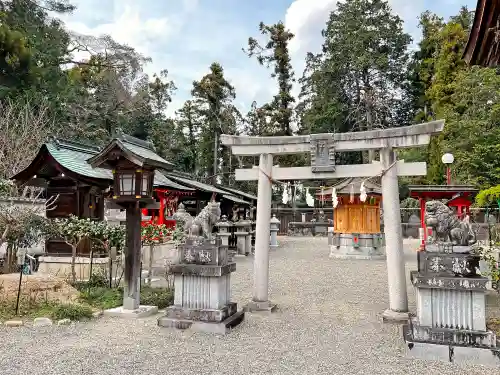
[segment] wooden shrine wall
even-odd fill
[[[48,197],[60,195],[57,200],[55,209],[46,212],[46,216],[51,219],[60,218],[66,218],[72,215],[78,216],[84,218],[91,218],[97,220],[103,220],[104,216],[104,198],[91,194],[89,186],[77,188],[74,186],[53,186],[48,188],[47,193]],[[46,243],[46,251],[47,255],[60,256],[64,256],[71,255],[71,247],[61,240],[56,238],[50,238]],[[83,240],[79,245],[77,249],[77,255],[82,256],[88,256],[90,253],[91,244],[89,240]]]
[[[371,234],[380,233],[380,209],[378,205],[358,204],[343,204],[345,205],[340,205],[335,209],[334,218],[334,233],[362,233]]]

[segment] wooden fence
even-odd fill
[[[288,224],[291,222],[298,222],[302,221],[302,215],[305,214],[305,221],[309,222],[318,215],[320,210],[323,210],[326,219],[333,219],[333,207],[325,207],[323,208],[299,208],[295,209],[289,208],[272,208],[272,214],[276,214],[276,216],[280,221],[280,226],[279,235],[286,235],[288,230]],[[401,208],[401,218],[403,234],[405,238],[409,237],[418,238],[418,230],[420,227],[420,208]],[[487,213],[485,209],[471,209],[471,220],[473,224],[477,229],[479,237],[483,238],[486,234],[488,230],[488,216],[491,223],[496,223],[500,222],[500,214],[498,208]]]

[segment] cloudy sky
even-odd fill
[[[147,73],[158,72],[166,68],[179,88],[169,109],[172,114],[190,95],[192,81],[200,79],[207,71],[210,64],[215,61],[222,63],[228,79],[236,88],[238,106],[245,114],[254,100],[261,104],[268,100],[276,91],[274,82],[269,76],[270,72],[242,52],[249,36],[257,36],[259,21],[269,24],[282,20],[295,35],[290,47],[292,54],[292,61],[298,77],[302,74],[304,56],[308,52],[318,52],[322,42],[321,33],[330,12],[335,9],[337,0],[152,0],[145,1],[133,0],[79,0],[71,2],[79,7],[72,15],[64,18],[67,27],[79,33],[95,35],[110,34],[117,42],[129,44],[154,61],[145,68]],[[473,11],[477,0],[388,0],[394,10],[405,22],[405,30],[418,40],[417,16],[423,11],[429,9],[446,18],[457,13],[461,5],[466,5]]]

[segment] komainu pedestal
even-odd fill
[[[227,246],[221,246],[220,239],[208,239],[200,237],[198,238],[188,238],[185,244],[179,246],[179,263],[171,266],[171,271],[174,275],[175,292],[173,305],[167,308],[165,316],[158,319],[158,325],[164,327],[172,327],[182,329],[190,328],[194,330],[218,334],[226,334],[229,330],[243,321],[245,312],[237,310],[237,304],[231,301],[231,273],[236,270],[236,264],[229,259]]]
[[[471,347],[477,349],[482,348],[497,352],[497,339],[495,333],[486,329],[486,305],[485,298],[489,279],[478,274],[480,258],[473,253],[475,237],[467,218],[463,221],[457,221],[451,211],[440,202],[432,201],[426,204],[426,224],[434,229],[437,238],[426,243],[425,251],[418,252],[418,270],[411,272],[411,280],[416,292],[417,314],[403,329],[405,339],[412,351],[417,353],[416,344],[420,346],[427,344],[448,346],[444,360],[454,361],[454,354],[457,348]],[[436,207],[439,211],[436,217]]]

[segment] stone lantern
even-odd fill
[[[104,168],[113,170],[113,200],[117,205],[126,209],[126,221],[127,235],[124,268],[124,278],[125,284],[123,306],[109,311],[109,315],[126,315],[140,317],[157,311],[157,307],[145,306],[140,306],[141,231],[141,209],[145,208],[154,203],[153,192],[154,175],[157,168],[171,170],[173,165],[157,155],[152,144],[124,134],[120,132],[100,153],[88,160],[89,164],[94,168]]]
[[[226,215],[223,215],[221,219],[216,225],[218,228],[218,236],[221,240],[221,246],[228,247],[229,247],[229,237],[231,236],[230,229],[232,227],[233,223],[229,221]]]
[[[270,221],[270,233],[271,231],[270,240],[270,248],[276,248],[278,247],[277,236],[278,233],[280,228],[280,223],[281,223],[278,218],[277,220],[276,214],[273,214],[273,215]]]

